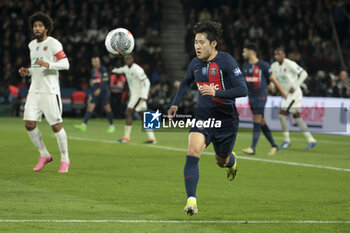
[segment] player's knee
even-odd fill
[[[88,106],[87,111],[90,112],[92,112],[94,110],[95,106],[96,105],[91,104],[89,105]]]
[[[217,158],[216,162],[219,167],[223,168],[228,164],[223,160],[218,160]]]
[[[226,158],[222,157],[221,157],[217,155],[215,156],[216,158],[216,162],[218,166],[222,168],[226,167],[227,163],[228,163],[228,159],[225,157]]]
[[[199,148],[191,147],[189,148],[188,149],[187,154],[191,156],[200,156],[201,152],[201,150]]]
[[[297,113],[293,114],[293,117],[296,118],[300,118],[300,113]]]
[[[53,131],[56,133],[60,131],[62,128],[62,124],[60,123],[56,124],[51,126]]]
[[[27,131],[31,131],[35,129],[36,127],[36,126],[35,122],[25,122],[25,129],[26,127]]]
[[[127,118],[131,118],[133,113],[133,110],[128,108],[125,112],[125,117]]]

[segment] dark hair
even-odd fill
[[[275,51],[280,50],[278,51],[282,51],[285,55],[286,53],[286,52],[283,46],[280,46],[276,48]]]
[[[258,51],[258,48],[256,44],[254,43],[248,43],[243,47],[249,50],[251,50],[255,52],[257,55]]]
[[[47,34],[49,35],[52,32],[53,28],[53,21],[49,15],[42,12],[37,12],[35,13],[29,17],[29,26],[31,30],[33,30],[33,26],[35,21],[41,21],[44,25],[47,30],[48,30]]]
[[[221,39],[222,31],[222,26],[220,23],[207,20],[206,20],[196,24],[194,27],[194,32],[195,34],[200,33],[206,33],[206,35],[207,39],[211,42],[216,40],[217,42],[216,50],[218,48],[219,42],[220,37]]]

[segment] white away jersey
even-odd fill
[[[29,92],[35,93],[39,93],[60,94],[59,81],[59,68],[55,68],[54,63],[62,59],[67,59],[62,46],[60,42],[56,39],[52,37],[48,36],[45,41],[39,42],[35,39],[30,42],[28,46],[30,50],[31,66],[30,70],[31,76],[31,83],[30,87]],[[42,67],[34,64],[37,59],[50,63],[50,67],[48,68]],[[62,69],[69,69],[66,66]]]
[[[135,63],[134,62],[130,68],[126,65],[122,67],[113,69],[112,73],[124,73],[127,79],[128,85],[132,96],[133,95],[138,96],[142,98],[147,99],[150,86],[150,84],[149,80],[142,67]]]
[[[283,89],[287,92],[293,87],[296,91],[292,94],[296,96],[302,95],[302,92],[300,86],[295,86],[296,83],[298,83],[298,78],[300,74],[300,73],[304,71],[302,67],[301,67],[295,62],[287,58],[286,57],[283,61],[282,65],[280,65],[277,61],[273,63],[272,62],[271,69],[273,74],[277,79],[281,85]]]

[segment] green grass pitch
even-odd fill
[[[273,156],[267,156],[269,145],[262,134],[257,149],[257,155],[248,157],[241,154],[241,150],[251,144],[251,132],[242,129],[238,134],[235,149],[239,157],[238,163],[239,169],[236,180],[232,182],[227,181],[225,171],[216,165],[212,147],[207,148],[201,158],[199,166],[200,174],[197,195],[199,215],[190,217],[183,213],[186,197],[183,179],[183,168],[185,160],[188,132],[155,132],[159,142],[155,146],[142,144],[146,139],[146,134],[140,130],[140,122],[134,122],[131,141],[128,145],[118,144],[117,140],[123,136],[124,121],[117,121],[117,132],[107,135],[107,119],[91,119],[87,132],[83,133],[73,128],[73,124],[81,123],[81,119],[65,119],[64,126],[69,138],[69,151],[71,162],[69,174],[57,174],[60,158],[56,138],[45,120],[38,124],[47,147],[54,159],[44,170],[36,173],[32,170],[38,160],[38,153],[32,144],[26,132],[21,118],[0,118],[0,232],[309,232],[350,232],[350,168],[349,137],[332,135],[315,134],[318,144],[312,151],[305,152],[306,142],[303,135],[299,133],[291,133],[292,147]],[[282,139],[280,132],[274,132],[275,139],[279,144]]]

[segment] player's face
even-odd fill
[[[285,53],[283,51],[279,50],[275,50],[274,55],[276,61],[280,63],[282,63],[284,58],[285,58]]]
[[[245,60],[248,60],[249,58],[249,51],[246,47],[245,49],[244,47],[242,55]]]
[[[217,42],[215,41],[210,42],[207,38],[206,34],[204,33],[197,33],[195,37],[194,47],[195,47],[196,54],[198,58],[205,61],[210,61],[208,60],[212,59],[212,54],[216,51],[215,47],[217,44]]]
[[[45,27],[44,23],[40,21],[35,21],[33,25],[33,31],[35,38],[39,40],[44,39],[47,35],[47,31],[48,31]]]
[[[133,64],[134,60],[132,56],[130,55],[126,55],[128,56],[125,56],[124,60],[126,65],[129,66],[131,66]]]
[[[100,59],[97,57],[93,58],[92,58],[91,62],[94,69],[98,69],[100,66]]]

